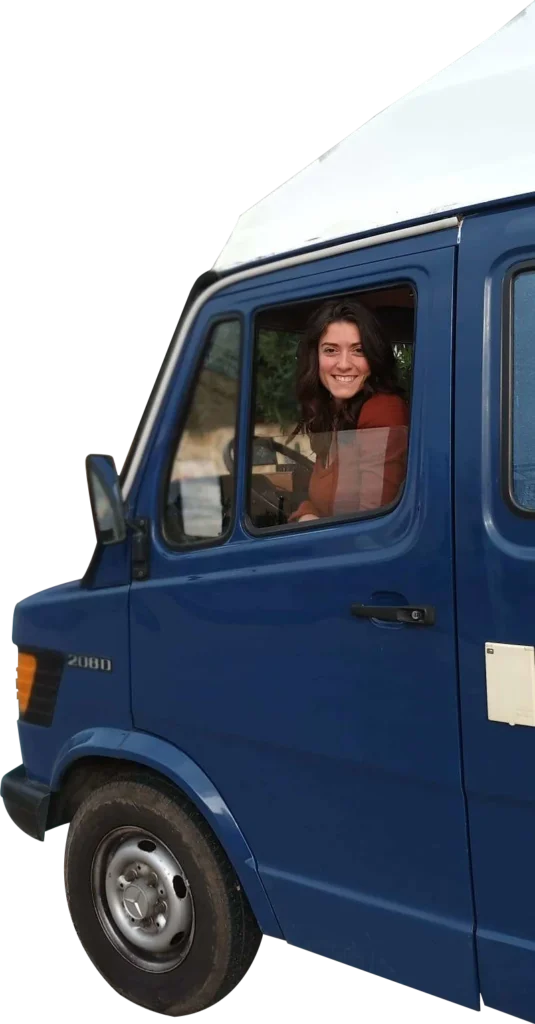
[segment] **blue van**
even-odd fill
[[[19,731],[23,763],[2,778],[5,809],[24,832],[42,841],[47,830],[67,822],[66,891],[73,922],[87,953],[112,986],[137,1004],[174,1016],[201,1010],[225,996],[249,969],[263,933],[477,1010],[481,1002],[535,1023],[535,916],[531,891],[535,836],[535,150],[529,131],[535,71],[535,7],[493,39],[385,113],[243,216],[218,262],[193,288],[120,477],[110,456],[91,455],[86,464],[98,545],[84,579],[26,598],[15,609],[13,639],[18,648]],[[324,503],[330,455],[304,423],[300,360],[311,324],[328,306],[333,324],[347,321],[340,309],[365,309],[391,353],[407,418],[340,433],[339,460],[347,438],[358,439],[347,454],[364,491]],[[342,389],[357,371],[338,365],[333,374]]]

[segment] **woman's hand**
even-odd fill
[[[314,514],[309,513],[300,517],[298,520],[300,523],[309,521],[318,520],[319,518],[320,517]]]

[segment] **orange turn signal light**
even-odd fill
[[[22,714],[27,710],[35,678],[37,667],[37,660],[35,656],[30,654],[19,652],[18,658],[17,677],[17,694],[20,713]]]

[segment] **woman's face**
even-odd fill
[[[362,350],[359,328],[354,323],[341,321],[330,324],[322,336],[318,345],[319,376],[322,383],[336,400],[349,400],[360,390],[370,373],[370,366]]]

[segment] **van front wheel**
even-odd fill
[[[243,977],[253,960],[262,937],[256,921],[227,857],[201,815],[191,805],[175,800],[172,788],[135,778],[118,779],[100,786],[79,807],[70,825],[65,856],[65,883],[70,912],[80,940],[95,966],[116,991],[130,1000],[154,1011],[177,1016],[202,1010],[224,997]]]

